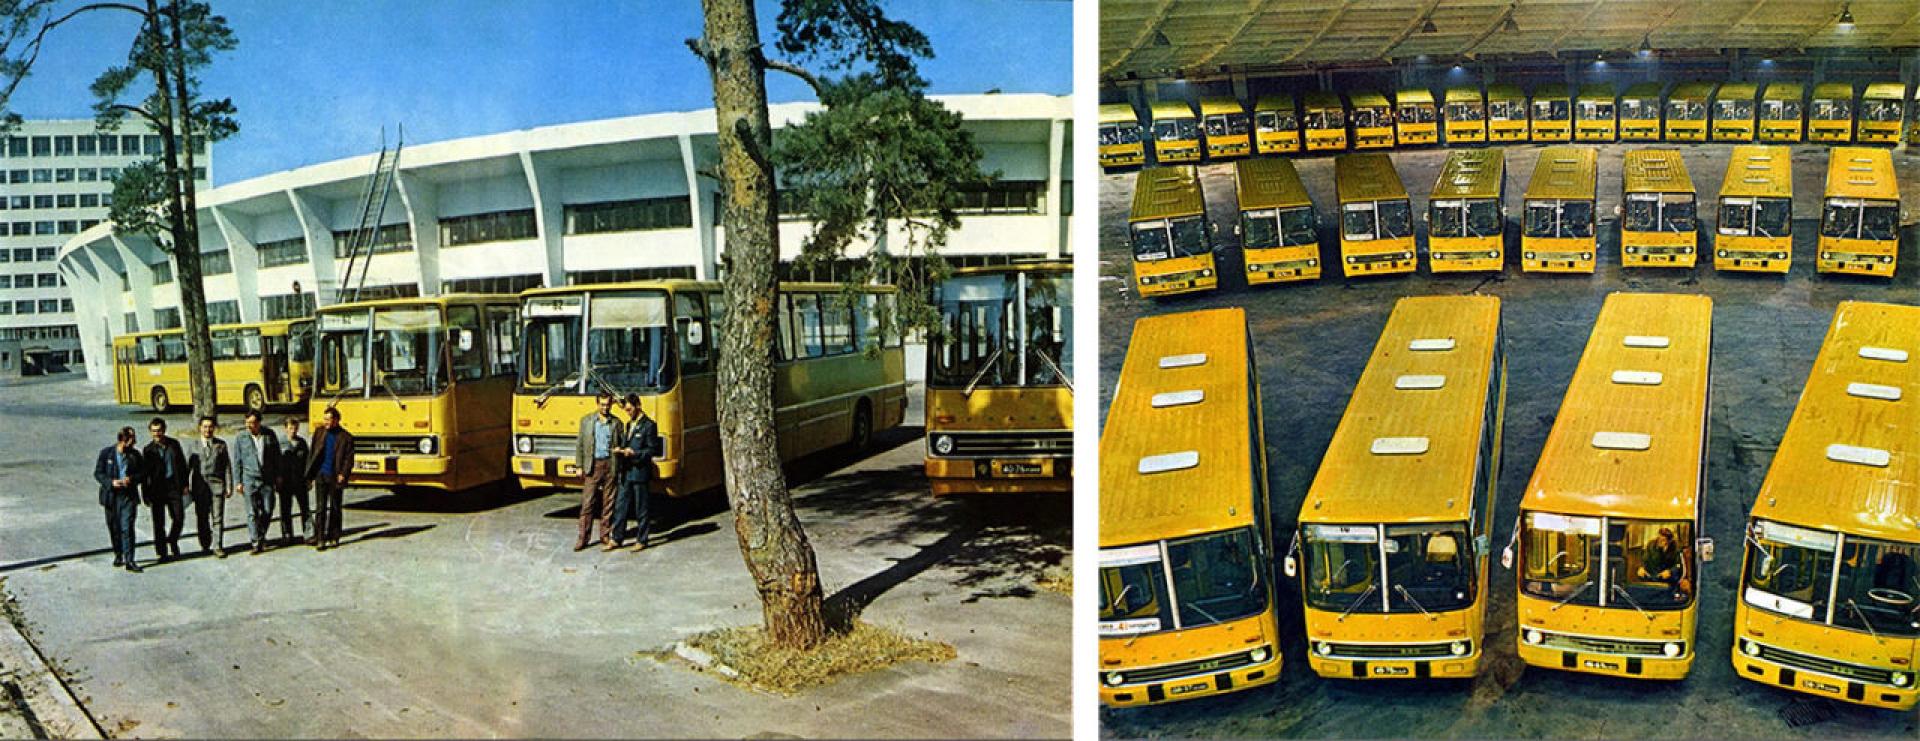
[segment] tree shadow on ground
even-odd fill
[[[397,488],[345,503],[343,508],[350,510],[431,514],[472,514],[509,507],[544,496],[551,491],[522,489],[513,479],[498,482],[455,492],[418,488]]]
[[[159,563],[153,554],[151,540],[142,540],[136,543],[136,562],[145,567],[157,565],[170,565],[189,561],[217,557],[211,550],[199,550],[195,532],[189,531],[181,533],[182,554]],[[371,524],[350,526],[342,529],[343,544],[376,539],[400,538],[432,529],[435,525],[422,525],[391,527],[387,521]],[[43,557],[0,565],[0,573],[19,571],[93,557],[111,557],[114,550],[109,546],[66,554]],[[223,533],[242,535],[238,540],[224,540],[224,546],[230,556],[246,553],[251,544],[244,538],[245,524],[225,527]],[[279,538],[270,536],[268,553],[299,545],[280,543]]]

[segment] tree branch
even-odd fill
[[[762,54],[762,62],[769,69],[784,72],[799,78],[808,84],[819,98],[825,99],[826,93],[819,79],[809,71],[797,65],[781,60],[766,57]]]
[[[118,9],[135,13],[150,22],[152,19],[143,8],[121,3],[104,2],[85,5],[75,9],[41,26],[32,39],[23,49],[22,60],[18,67],[18,74],[11,76],[4,88],[0,90],[0,111],[5,108],[11,96],[37,61],[44,39],[52,30],[82,14],[96,10]],[[5,47],[0,47],[0,51],[4,51]]]
[[[116,103],[99,109],[101,113],[117,112],[134,114],[152,124],[157,131],[171,134],[172,128],[170,124],[162,121],[151,113],[144,109],[139,107]]]

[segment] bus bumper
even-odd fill
[[[1592,252],[1546,252],[1524,251],[1522,257],[1522,272],[1567,273],[1581,273],[1590,274],[1594,273],[1595,260]]]
[[[1416,257],[1412,251],[1352,255],[1344,256],[1343,273],[1344,277],[1385,274],[1411,273],[1415,271]]]
[[[1751,642],[1745,638],[1736,638],[1731,658],[1737,675],[1748,680],[1794,691],[1862,705],[1904,711],[1920,706],[1920,690],[1910,678],[1908,687],[1900,688],[1878,683],[1869,683],[1785,666],[1743,653],[1741,648]]]
[[[1072,491],[1071,462],[1068,458],[1038,459],[958,459],[926,458],[924,469],[934,495],[985,493],[1068,492]]]
[[[1333,679],[1417,679],[1440,678],[1470,678],[1477,675],[1481,659],[1480,652],[1465,657],[1436,660],[1401,661],[1335,659],[1309,655],[1309,666],[1321,677]]]
[[[1136,151],[1123,153],[1104,153],[1100,155],[1100,163],[1102,167],[1110,169],[1135,166],[1143,164],[1145,160],[1144,153]]]
[[[523,488],[546,488],[577,489],[582,486],[583,475],[570,457],[513,455],[509,462],[511,476],[517,478]],[[678,459],[655,459],[655,490],[660,489],[658,483],[671,480],[678,475]]]
[[[1676,680],[1685,678],[1689,671],[1693,657],[1690,653],[1674,658],[1583,652],[1553,647],[1530,645],[1523,638],[1517,641],[1521,659],[1528,664],[1546,668],[1640,679],[1657,679]]]
[[[1817,255],[1816,266],[1817,272],[1884,277],[1893,277],[1896,265],[1892,255],[1874,255],[1823,250]]]
[[[1622,247],[1622,267],[1641,268],[1694,268],[1697,261],[1696,249],[1690,244],[1675,246],[1670,245],[1648,246],[1630,244]]]
[[[1398,141],[1401,146],[1433,144],[1437,142],[1437,135],[1435,131],[1427,130],[1402,130],[1397,132]]]
[[[349,478],[349,485],[373,488],[409,487],[447,490],[451,488],[452,458],[437,456],[408,455],[356,455],[352,472]]]
[[[1309,280],[1317,280],[1321,274],[1317,258],[1309,258],[1277,262],[1248,264],[1247,282],[1251,285]]]
[[[1143,282],[1138,287],[1139,295],[1146,297],[1152,297],[1213,290],[1217,285],[1217,278],[1211,269],[1205,269],[1200,276],[1178,280],[1164,281],[1154,280],[1151,276],[1143,280],[1149,280],[1153,282]]]
[[[1429,251],[1429,270],[1434,273],[1491,271],[1501,271],[1504,267],[1504,253],[1498,249],[1457,251],[1435,250]]]
[[[1783,274],[1788,273],[1791,262],[1791,252],[1784,249],[1771,250],[1720,249],[1715,251],[1714,266],[1716,270],[1729,271],[1761,272]]]
[[[1103,705],[1111,707],[1130,707],[1203,697],[1241,690],[1273,683],[1280,677],[1281,659],[1276,652],[1268,661],[1231,670],[1178,677],[1162,681],[1114,686],[1105,682],[1104,677],[1114,674],[1125,676],[1128,670],[1101,671],[1100,675],[1103,679],[1100,689],[1100,700]]]

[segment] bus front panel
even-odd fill
[[[1790,198],[1761,198],[1723,197],[1720,203],[1714,254],[1714,268],[1720,270],[1785,274],[1789,270],[1792,255],[1791,218]]]
[[[1142,138],[1142,128],[1136,123],[1106,123],[1099,127],[1099,155],[1101,167],[1108,169],[1137,166],[1145,163],[1145,150]]]
[[[1662,267],[1693,268],[1697,260],[1697,223],[1694,195],[1678,193],[1628,193],[1621,222],[1622,263],[1624,267]]]
[[[1697,528],[1692,521],[1609,518],[1523,510],[1518,537],[1518,653],[1524,662],[1539,667],[1640,679],[1680,679],[1687,676],[1696,653],[1695,636],[1699,558],[1692,548]]]
[[[1242,253],[1249,285],[1312,280],[1321,278],[1320,249],[1317,232],[1317,217],[1311,206],[1281,209],[1257,209],[1243,212],[1241,218]]]
[[[1402,146],[1435,144],[1437,140],[1436,108],[1429,103],[1399,105],[1395,119],[1397,143]]]
[[[1504,265],[1504,216],[1500,201],[1491,199],[1442,199],[1429,202],[1429,269],[1435,273],[1503,270]]]
[[[1840,198],[1828,198],[1824,205],[1816,264],[1817,272],[1890,277],[1894,274],[1899,246],[1898,202]]]
[[[1560,201],[1528,201],[1525,206],[1522,227],[1522,267],[1524,272],[1569,273],[1594,273],[1596,244],[1593,221],[1593,201],[1576,199]]]
[[[1406,199],[1342,204],[1341,223],[1341,251],[1344,277],[1414,272],[1417,262],[1410,204]]]
[[[1071,493],[1072,395],[1064,386],[975,388],[970,395],[960,388],[929,388],[927,392],[928,447],[924,467],[934,495],[1040,492]]]

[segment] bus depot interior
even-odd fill
[[[1261,127],[1288,117],[1254,111],[1255,158],[1285,157],[1312,204],[1321,272],[1314,280],[1249,280],[1236,158],[1205,158],[1195,166],[1218,285],[1210,291],[1155,298],[1141,296],[1127,222],[1140,166],[1111,168],[1100,179],[1100,413],[1104,425],[1136,319],[1169,313],[1244,308],[1263,397],[1271,525],[1276,535],[1301,531],[1298,515],[1396,301],[1411,296],[1482,294],[1501,298],[1506,382],[1503,464],[1494,503],[1484,657],[1472,679],[1365,681],[1316,674],[1300,583],[1281,572],[1289,538],[1277,537],[1272,558],[1283,669],[1275,684],[1147,707],[1102,708],[1103,734],[1115,736],[1765,736],[1833,734],[1861,737],[1912,737],[1916,714],[1883,710],[1748,681],[1730,659],[1749,514],[1836,311],[1845,300],[1920,305],[1920,274],[1904,267],[1888,278],[1821,273],[1817,263],[1833,146],[1809,134],[1815,87],[1845,82],[1856,112],[1876,82],[1902,85],[1900,141],[1876,142],[1851,133],[1845,144],[1889,153],[1898,183],[1897,258],[1910,264],[1920,252],[1920,153],[1912,143],[1915,83],[1920,83],[1920,30],[1904,12],[1853,2],[1849,29],[1839,27],[1843,3],[1781,4],[1713,1],[1666,7],[1627,4],[1427,3],[1410,0],[1345,7],[1290,2],[1268,3],[1246,17],[1118,3],[1103,4],[1100,103],[1145,110],[1150,103],[1229,96],[1270,109],[1290,100],[1295,127],[1309,116],[1308,99],[1421,89],[1439,104],[1439,141],[1359,150],[1349,120],[1344,147],[1316,149]],[[1693,666],[1683,681],[1650,681],[1527,666],[1518,654],[1517,572],[1500,564],[1500,550],[1514,535],[1520,502],[1607,294],[1622,291],[1705,295],[1713,299],[1713,348],[1705,479],[1698,527],[1678,528],[1676,539],[1718,541],[1719,558],[1700,567]],[[1594,272],[1548,276],[1521,270],[1524,194],[1547,146],[1595,147]],[[1386,152],[1411,201],[1419,263],[1411,274],[1343,276],[1337,156]],[[1662,141],[1671,94],[1684,82],[1754,87],[1757,140],[1769,109],[1798,110],[1799,130],[1783,146],[1792,199],[1722,190],[1737,146],[1770,143],[1714,134],[1715,110],[1748,110],[1705,98],[1706,132],[1698,141]],[[1429,255],[1432,194],[1452,151],[1498,148],[1504,159],[1500,269],[1435,273]],[[1699,258],[1691,267],[1623,266],[1627,152],[1647,148],[1675,150],[1692,186]],[[1453,132],[1492,122],[1450,119],[1447,109],[1469,91],[1484,105],[1493,87],[1552,91],[1573,102],[1573,141],[1484,143]],[[1768,225],[1785,225],[1790,263],[1778,273],[1717,268],[1711,254],[1721,229],[1753,224],[1764,204]],[[1614,98],[1612,132],[1579,128],[1582,112],[1607,92]],[[1650,140],[1626,140],[1630,113],[1655,116]],[[1678,224],[1684,207],[1654,210],[1656,224]],[[1627,91],[1651,87],[1652,103],[1626,100]],[[1268,139],[1288,142],[1287,149],[1260,149]],[[1692,120],[1693,101],[1682,100],[1682,120]]]

